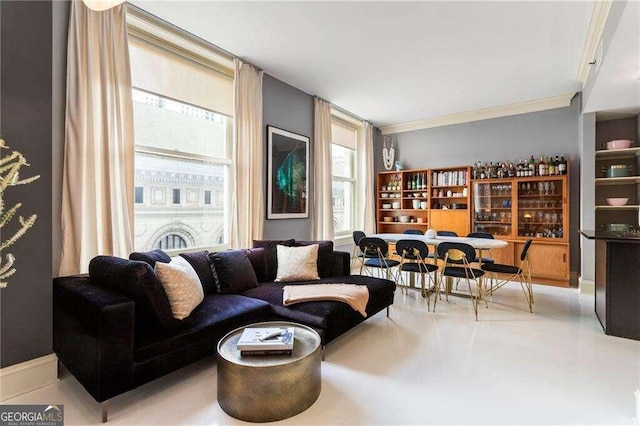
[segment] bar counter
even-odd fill
[[[640,340],[640,232],[636,231],[626,232],[614,232],[582,230],[579,232],[588,239],[595,240],[595,312],[606,334],[621,337]]]

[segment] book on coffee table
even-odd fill
[[[294,327],[258,328],[248,327],[243,332],[237,344],[237,349],[241,351],[241,355],[289,355],[292,353],[294,338]]]

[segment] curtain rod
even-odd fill
[[[315,95],[314,97],[318,98],[318,99],[328,103],[332,108],[334,108],[339,111],[356,119],[364,122],[365,121],[370,123],[371,124],[368,120],[366,120],[351,112],[319,96]]]
[[[216,53],[230,60],[236,59],[236,58],[258,70],[259,71],[264,71],[262,68],[249,61],[230,52],[214,44],[163,19],[127,1],[127,8],[132,10],[137,15],[142,16],[151,21],[155,24],[179,35],[190,41],[212,50]]]

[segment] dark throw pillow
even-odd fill
[[[109,256],[97,256],[90,261],[89,270],[90,278],[95,284],[114,291],[130,298],[135,302],[135,308],[136,320],[145,323],[158,323],[166,327],[175,322],[166,292],[149,264],[142,261],[130,260]]]
[[[213,294],[216,293],[216,285],[209,259],[209,252],[205,250],[201,251],[188,253],[182,253],[179,255],[189,262],[196,272],[202,285],[205,295]]]
[[[266,248],[253,248],[251,249],[243,249],[248,258],[253,268],[256,275],[257,281],[260,283],[268,281],[266,272],[267,272]]]
[[[148,263],[152,269],[155,268],[155,263],[158,262],[166,263],[170,263],[171,259],[166,253],[159,249],[156,249],[151,251],[145,252],[134,252],[129,255],[129,260],[142,261]]]
[[[315,244],[319,245],[318,253],[317,266],[318,273],[321,278],[325,278],[331,276],[331,274],[333,259],[334,244],[333,241],[299,241],[295,240],[294,246],[306,246]]]
[[[212,271],[218,292],[223,293],[239,293],[249,289],[257,287],[258,283],[253,267],[247,256],[243,250],[229,250],[224,252],[212,253],[209,256]]]
[[[295,241],[293,238],[288,240],[253,240],[253,248],[264,248],[266,253],[266,258],[265,281],[272,281],[276,278],[277,270],[277,245],[282,245],[290,247],[294,245]]]

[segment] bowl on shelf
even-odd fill
[[[413,197],[417,198],[421,195],[419,193],[415,193],[414,192]]]
[[[622,206],[626,205],[629,199],[630,198],[607,198],[606,200],[608,205],[613,206]]]
[[[421,196],[426,198],[428,194],[426,193],[428,192],[423,192],[422,191]]]
[[[383,216],[383,221],[386,222],[391,222],[393,221],[393,217],[389,216],[385,216],[384,218]]]
[[[392,203],[392,208],[395,209],[400,209],[401,205],[402,204],[398,201],[396,201]]]
[[[382,193],[380,194],[381,198],[389,198],[389,194],[387,193]]]
[[[404,215],[400,216],[399,217],[399,222],[404,223],[409,223],[410,221],[410,216]]]
[[[384,203],[386,204],[382,204],[382,209],[390,209],[392,208],[392,204]]]
[[[621,149],[625,149],[630,147],[632,142],[631,140],[613,140],[607,143],[606,144],[607,150]]]

